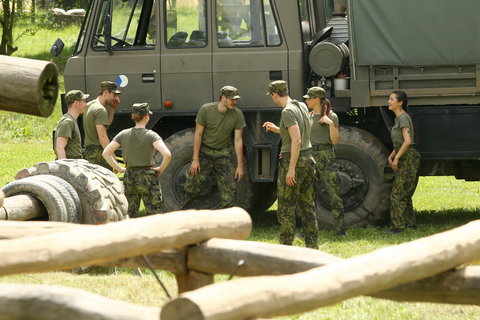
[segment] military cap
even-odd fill
[[[121,94],[121,91],[119,91],[116,83],[109,81],[103,81],[101,84],[101,89],[102,91],[107,90],[114,93],[119,94]]]
[[[221,96],[225,96],[228,98],[233,99],[237,99],[241,98],[238,94],[238,89],[232,86],[225,86],[220,89],[220,94]]]
[[[308,89],[307,94],[302,97],[306,99],[317,98],[325,98],[326,94],[325,90],[323,88],[316,86],[317,87],[312,87]]]
[[[275,81],[274,81],[269,84],[268,91],[266,94],[267,95],[271,95],[274,93],[281,93],[285,92],[288,88],[286,81],[282,80],[277,80]]]
[[[134,105],[133,103],[132,112],[134,114],[138,114],[143,116],[147,114],[152,114],[151,110],[150,112],[149,104],[147,103],[135,103]]]
[[[65,96],[65,101],[67,105],[71,105],[72,104],[77,100],[86,100],[89,96],[89,94],[84,94],[82,91],[78,90],[72,90],[68,92],[67,92]]]

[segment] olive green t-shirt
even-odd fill
[[[311,122],[312,124],[310,140],[312,145],[326,144],[332,144],[330,133],[330,129],[328,124],[320,124],[318,121],[321,119],[320,114],[314,114],[313,111],[310,115]],[[328,116],[333,122],[336,128],[339,126],[338,116],[332,111]]]
[[[218,110],[218,102],[213,102],[202,105],[198,112],[196,119],[196,123],[204,126],[204,129],[202,137],[202,144],[214,149],[222,149],[227,147],[230,143],[232,133],[236,130],[243,129],[246,125],[245,120],[242,112],[237,107],[232,110],[228,109],[223,113]]]
[[[303,103],[299,102],[295,100],[290,100],[287,104],[283,109],[281,115],[280,125],[279,127],[280,131],[280,135],[282,142],[281,153],[290,152],[291,150],[291,139],[290,135],[287,128],[294,125],[298,125],[300,131],[301,139],[301,144],[300,151],[305,150],[311,148],[310,137],[311,123],[309,117],[308,110],[307,106]]]
[[[154,158],[155,150],[153,143],[162,138],[155,132],[145,128],[129,128],[122,131],[115,136],[113,140],[120,144],[122,149],[124,159],[126,167],[144,167],[155,166]]]
[[[88,103],[85,112],[83,116],[83,125],[85,136],[85,146],[94,145],[100,145],[98,134],[96,128],[97,125],[104,125],[107,127],[109,126],[108,117],[108,112],[106,108],[100,103],[98,99],[96,99]]]
[[[394,126],[392,127],[391,134],[391,138],[393,143],[394,149],[398,152],[402,145],[404,141],[402,130],[402,128],[408,127],[410,132],[410,138],[413,145],[414,141],[414,134],[413,123],[411,118],[408,113],[404,113],[399,116],[395,118]]]
[[[66,157],[69,159],[79,159],[82,157],[81,138],[79,128],[76,119],[71,115],[67,113],[62,116],[58,122],[55,132],[54,147],[54,152],[56,147],[56,137],[65,137],[69,139],[65,148]]]

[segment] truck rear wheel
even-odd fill
[[[344,204],[346,227],[357,227],[379,222],[385,218],[389,208],[389,201],[391,185],[383,183],[383,169],[387,162],[388,152],[384,146],[371,134],[361,129],[349,127],[341,127],[339,142],[335,147],[337,162],[340,171],[341,191]],[[329,197],[325,190],[319,190],[316,196],[316,213],[320,228],[330,229],[334,227],[334,221],[329,204]]]
[[[163,194],[165,210],[167,212],[178,210],[180,209],[183,192],[183,184],[185,181],[185,172],[190,166],[193,154],[194,129],[186,129],[176,133],[164,141],[172,153],[172,159],[169,165],[165,171],[160,177]],[[252,183],[249,174],[248,166],[245,162],[244,167],[244,172],[245,176],[237,186],[237,194],[236,205],[248,210],[268,209],[275,200],[275,188],[269,188],[265,189],[257,184]],[[219,203],[217,187],[208,181],[198,198],[191,203],[192,207],[214,209],[218,208]],[[161,156],[158,152],[155,157],[155,161],[158,165],[161,161]]]

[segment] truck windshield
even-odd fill
[[[101,3],[95,30],[95,35],[93,44],[93,48],[97,50],[105,50],[107,46],[107,42],[111,40],[111,50],[117,50],[128,49],[133,47],[138,48],[138,47],[153,48],[155,44],[156,27],[154,22],[155,20],[155,0],[139,0],[117,1],[105,0]]]

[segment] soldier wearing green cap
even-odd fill
[[[54,151],[56,155],[56,159],[79,159],[82,157],[81,138],[79,128],[77,122],[77,118],[84,113],[89,95],[79,90],[70,90],[65,96],[65,101],[68,107],[68,111],[60,119],[55,130],[54,139]]]
[[[141,200],[143,200],[147,214],[155,214],[163,212],[163,200],[161,187],[159,177],[164,171],[168,165],[171,159],[171,153],[160,136],[155,132],[145,128],[150,119],[151,112],[148,103],[135,103],[132,108],[132,118],[135,123],[135,127],[123,130],[115,136],[113,140],[108,144],[102,154],[104,158],[113,168],[115,172],[124,172],[123,182],[126,196],[129,205],[128,210],[128,216],[135,217],[138,213]],[[122,147],[123,157],[126,168],[120,167],[113,152],[119,148]],[[162,155],[162,161],[159,167],[155,165],[154,156],[157,149]]]
[[[240,97],[236,88],[231,86],[223,86],[220,91],[220,100],[202,105],[197,114],[192,163],[186,172],[186,180],[183,186],[184,190],[184,197],[182,203],[182,208],[188,208],[195,207],[193,201],[197,198],[206,182],[212,175],[218,189],[220,202],[219,208],[233,207],[236,196],[236,181],[240,181],[243,177],[243,142],[242,137],[243,129],[246,125],[243,114],[235,105]],[[232,132],[234,136],[234,147],[237,163],[236,170],[231,159],[231,142]]]
[[[316,189],[317,193],[322,192],[322,188],[326,191],[329,197],[331,209],[335,224],[336,234],[340,236],[346,235],[344,224],[344,212],[343,201],[340,190],[340,178],[333,145],[338,144],[339,134],[339,124],[338,117],[332,110],[330,102],[326,97],[325,90],[320,87],[313,87],[307,90],[307,94],[303,96],[309,109],[311,109],[310,116],[312,124],[310,139],[312,146],[312,153],[316,163],[316,174],[317,178]]]
[[[277,214],[280,225],[280,244],[293,245],[297,208],[302,221],[305,237],[305,243],[307,247],[318,248],[318,227],[314,209],[314,190],[315,172],[314,161],[311,154],[310,133],[311,126],[307,106],[303,103],[294,100],[289,96],[287,83],[281,79],[269,84],[267,95],[270,95],[275,104],[283,108],[281,115],[280,125],[278,126],[270,122],[266,122],[262,125],[266,130],[280,134],[282,142],[277,186],[278,206]]]
[[[97,99],[94,100],[89,103],[83,117],[83,125],[85,136],[85,145],[86,149],[82,157],[91,163],[100,165],[111,170],[112,169],[104,159],[102,156],[103,149],[108,145],[110,141],[107,134],[107,128],[113,122],[114,113],[120,102],[118,95],[121,94],[115,82],[108,81],[102,81]]]

